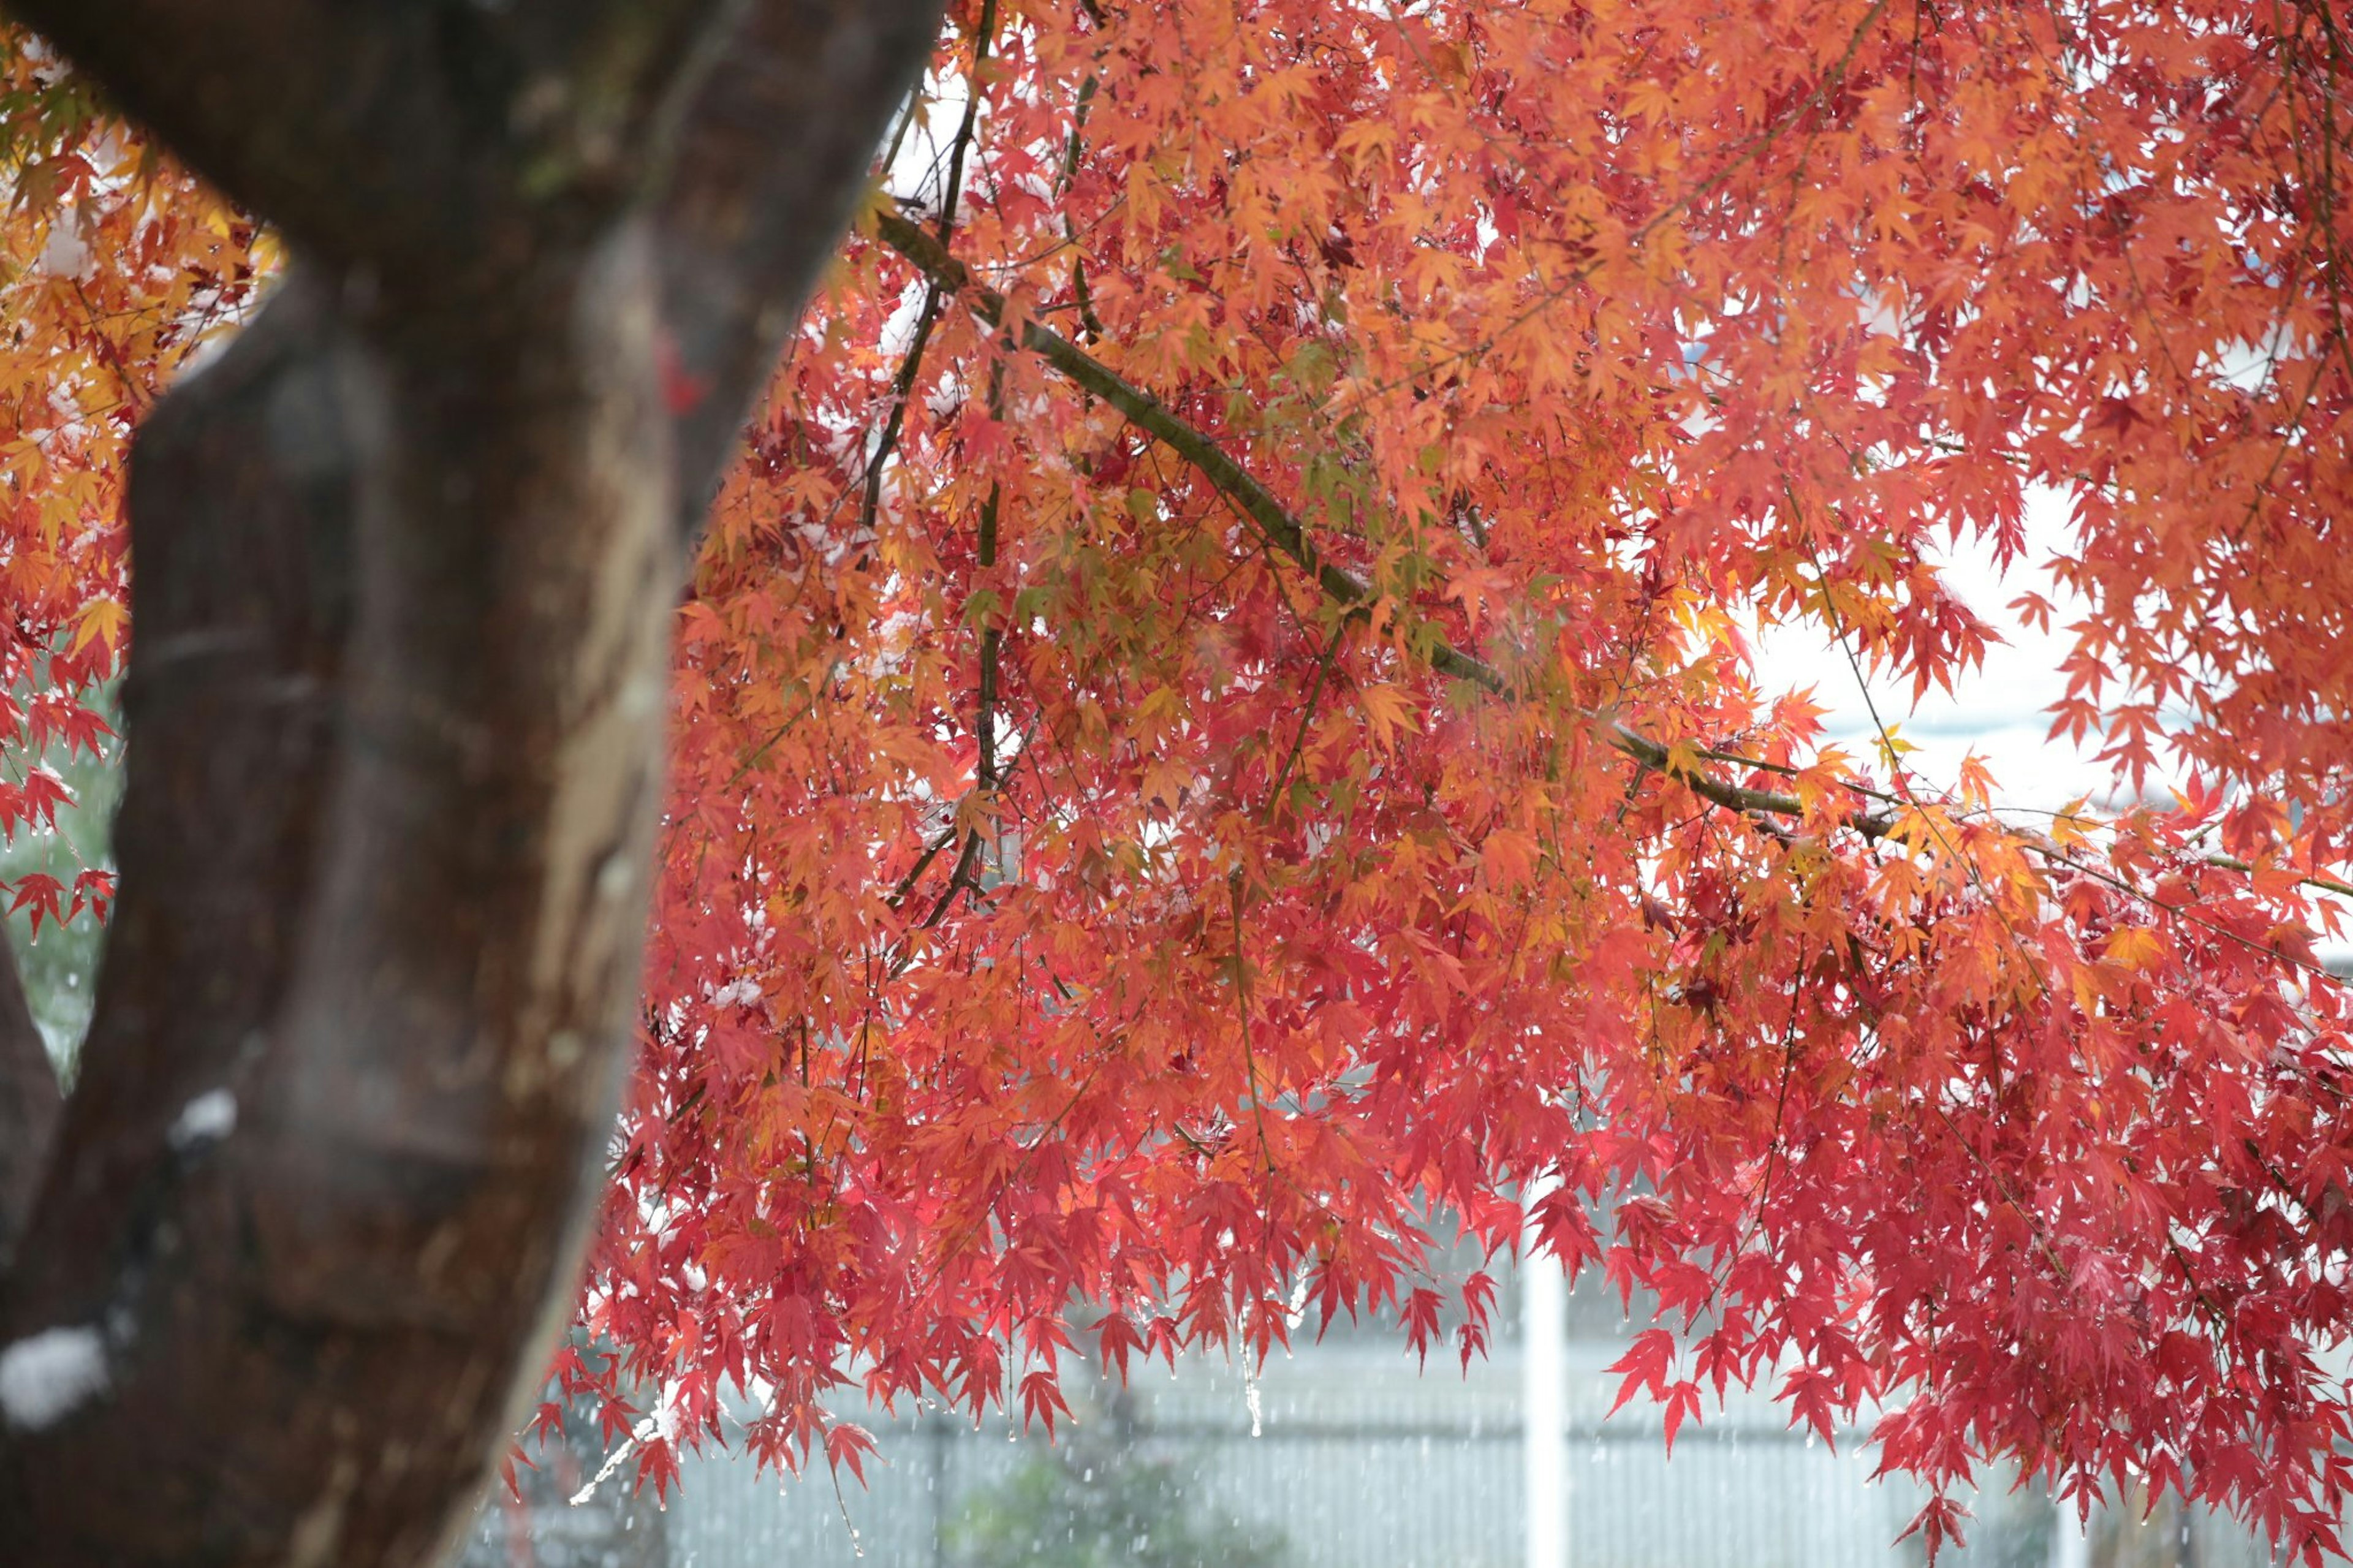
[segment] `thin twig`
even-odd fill
[[[884,470],[901,438],[908,405],[944,301],[943,283],[935,279],[927,281],[925,296],[909,346],[892,383],[890,410],[866,468],[860,521],[861,534],[872,531],[878,519]],[[965,162],[976,129],[985,68],[990,54],[997,0],[986,0],[976,27],[975,56],[963,118],[951,146],[936,222],[937,241],[944,254],[954,231],[955,213],[961,199]]]

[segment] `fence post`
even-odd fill
[[[1519,1271],[1522,1297],[1522,1380],[1525,1568],[1568,1568],[1567,1310],[1567,1283],[1562,1265],[1548,1252],[1538,1248],[1535,1228],[1531,1222],[1524,1238]],[[1524,1198],[1530,1214],[1548,1188],[1548,1183],[1532,1185]]]

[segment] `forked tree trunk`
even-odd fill
[[[885,119],[913,80],[938,23],[934,0],[10,0],[132,114],[289,237],[292,274],[244,338],[158,407],[134,447],[130,492],[136,640],[124,699],[131,768],[118,828],[121,891],[79,1080],[57,1128],[1,994],[0,1224],[0,1558],[11,1564],[423,1564],[442,1551],[533,1385],[568,1305],[630,1037],[674,597],[701,501],[862,182]]]

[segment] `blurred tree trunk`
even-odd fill
[[[221,361],[165,399],[140,433],[129,482],[137,637],[124,696],[130,768],[118,830],[121,892],[77,1088],[59,1119],[21,1049],[0,1068],[0,1537],[14,1564],[418,1564],[442,1552],[533,1390],[568,1306],[632,1029],[673,605],[701,503],[859,191],[886,117],[914,79],[937,25],[938,0],[11,0],[18,13],[190,163],[284,231],[293,265],[277,297]],[[18,1006],[0,1007],[0,1047],[19,1040]]]
[[[2136,1487],[2115,1507],[2105,1509],[2092,1520],[2088,1568],[2205,1568],[2197,1551],[2197,1538],[2189,1527],[2189,1517],[2178,1495],[2169,1492],[2151,1510],[2145,1491]]]

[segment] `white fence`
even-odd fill
[[[1113,1420],[1100,1403],[1082,1404],[1078,1444],[1090,1458],[1163,1467],[1182,1507],[1199,1522],[1282,1541],[1291,1568],[1520,1568],[1525,1555],[1518,1356],[1509,1348],[1461,1374],[1451,1363],[1419,1374],[1392,1342],[1305,1349],[1270,1366],[1260,1386],[1257,1436],[1240,1374],[1214,1362],[1139,1375],[1113,1444],[1083,1424]],[[1915,1486],[1870,1480],[1873,1461],[1856,1433],[1831,1447],[1788,1430],[1781,1412],[1762,1398],[1736,1399],[1665,1451],[1656,1412],[1638,1402],[1604,1422],[1616,1380],[1600,1372],[1621,1347],[1588,1342],[1570,1345],[1567,1560],[1576,1568],[1909,1568],[1925,1561],[1917,1543],[1895,1542],[1921,1501]],[[1039,1458],[1039,1444],[1012,1438],[1001,1415],[982,1426],[933,1416],[873,1425],[889,1465],[839,1495],[823,1475],[782,1481],[723,1458],[691,1464],[668,1522],[672,1562],[685,1568],[847,1567],[860,1563],[956,1565],[956,1523],[979,1499],[1003,1496],[1018,1468]],[[1995,1488],[1977,1498],[1970,1547],[1946,1559],[1960,1568],[2041,1568],[2070,1559],[2047,1498]],[[2251,1568],[2265,1559],[2240,1531],[2208,1521],[2162,1560],[2188,1568]],[[1049,1561],[1063,1526],[1044,1510],[1035,1519],[1037,1559]]]

